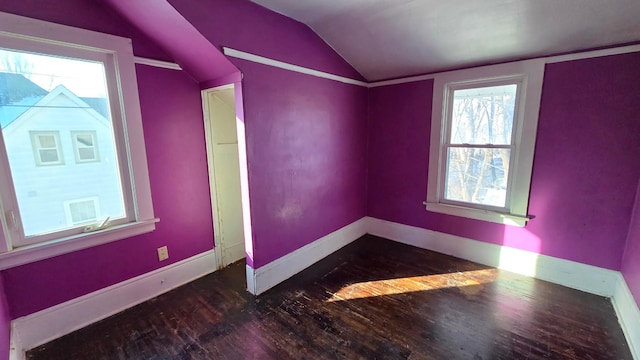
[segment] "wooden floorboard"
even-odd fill
[[[366,359],[631,359],[630,352],[609,299],[425,250],[370,236],[365,236],[262,295],[255,297],[245,291],[244,263],[237,263],[109,318],[27,352],[28,359]]]

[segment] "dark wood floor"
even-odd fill
[[[27,359],[380,359],[632,359],[611,304],[608,299],[436,253],[369,236],[365,236],[279,286],[256,298],[245,292],[244,265],[239,263],[195,281],[166,294],[28,352]]]

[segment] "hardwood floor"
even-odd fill
[[[245,291],[244,264],[237,263],[114,316],[27,352],[27,359],[360,359],[633,359],[609,299],[371,236],[365,236],[289,280],[256,298]]]

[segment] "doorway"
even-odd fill
[[[245,257],[245,234],[243,222],[243,212],[241,182],[238,121],[236,114],[236,102],[234,84],[202,91],[207,152],[214,231],[215,253],[218,268],[222,268]]]

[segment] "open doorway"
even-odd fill
[[[239,148],[239,126],[236,114],[236,102],[234,84],[201,91],[202,92],[210,187],[213,219],[217,267],[222,268],[245,257],[245,233],[243,219],[243,211],[241,171],[241,155],[245,154]],[[240,135],[244,136],[243,131]],[[241,145],[245,142],[240,141]]]

